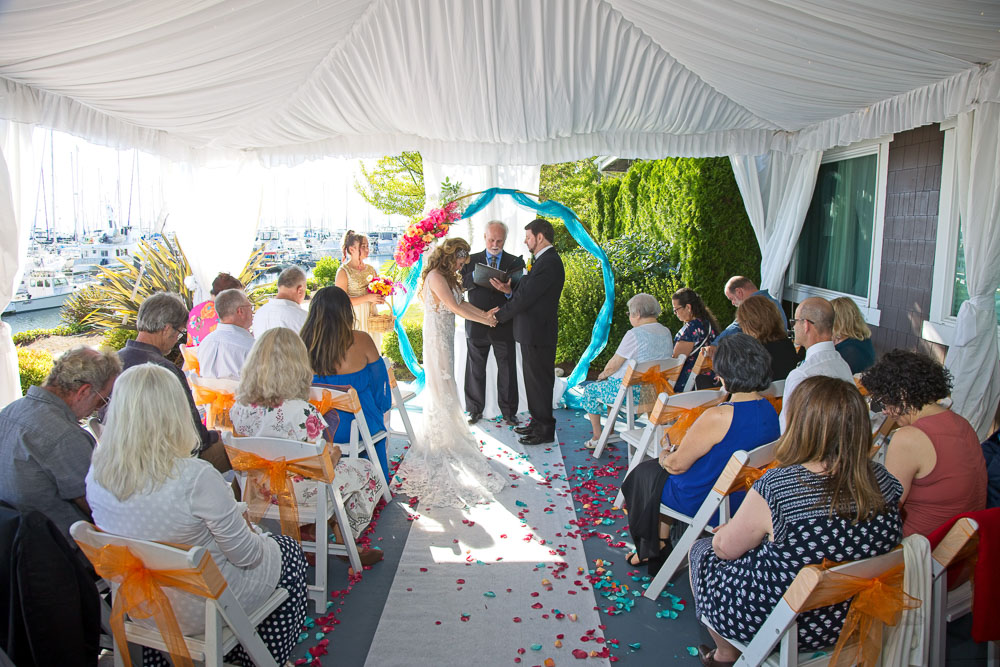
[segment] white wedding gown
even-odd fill
[[[503,489],[506,483],[503,470],[483,454],[464,417],[454,374],[455,314],[443,305],[439,305],[425,280],[423,291],[424,320],[423,325],[423,366],[425,373],[424,425],[421,437],[408,449],[396,475],[401,493],[419,497],[420,506],[456,507],[460,508],[493,501],[495,493]],[[462,301],[461,293],[455,291],[456,301]]]

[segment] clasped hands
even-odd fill
[[[497,327],[498,321],[496,317],[496,313],[499,309],[499,307],[495,307],[485,313],[485,317],[487,325],[491,327]]]

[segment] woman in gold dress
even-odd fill
[[[355,317],[354,328],[369,333],[374,341],[377,348],[381,349],[381,332],[373,332],[368,329],[369,316],[376,314],[376,305],[385,304],[384,297],[368,292],[367,288],[370,278],[378,275],[376,269],[364,261],[369,255],[369,241],[365,235],[348,230],[343,238],[343,260],[335,279],[335,284],[346,292],[350,298]]]

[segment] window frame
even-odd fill
[[[944,135],[936,242],[932,282],[932,290],[929,317],[922,324],[921,337],[925,340],[947,346],[951,346],[958,317],[951,315],[954,296],[954,282],[957,260],[957,248],[960,225],[959,201],[956,195],[957,185],[956,118],[951,118],[940,123],[940,128]]]
[[[869,287],[867,296],[860,296],[796,282],[799,239],[786,272],[784,298],[797,304],[808,297],[821,297],[828,300],[844,296],[855,301],[868,325],[879,326],[881,313],[878,307],[880,284],[887,183],[889,145],[894,135],[887,135],[880,138],[858,142],[845,147],[837,147],[824,151],[820,165],[873,154],[877,156],[875,194],[875,207],[873,223],[871,257],[869,269]]]

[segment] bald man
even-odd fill
[[[794,319],[790,320],[795,336],[795,344],[803,346],[806,350],[805,360],[787,376],[783,394],[783,404],[788,405],[789,398],[799,383],[808,377],[821,375],[838,378],[853,384],[853,376],[847,363],[836,350],[832,341],[832,332],[834,312],[830,303],[823,298],[811,297],[801,302],[796,309]],[[786,412],[783,410],[780,416],[780,424],[782,433],[786,428]]]

